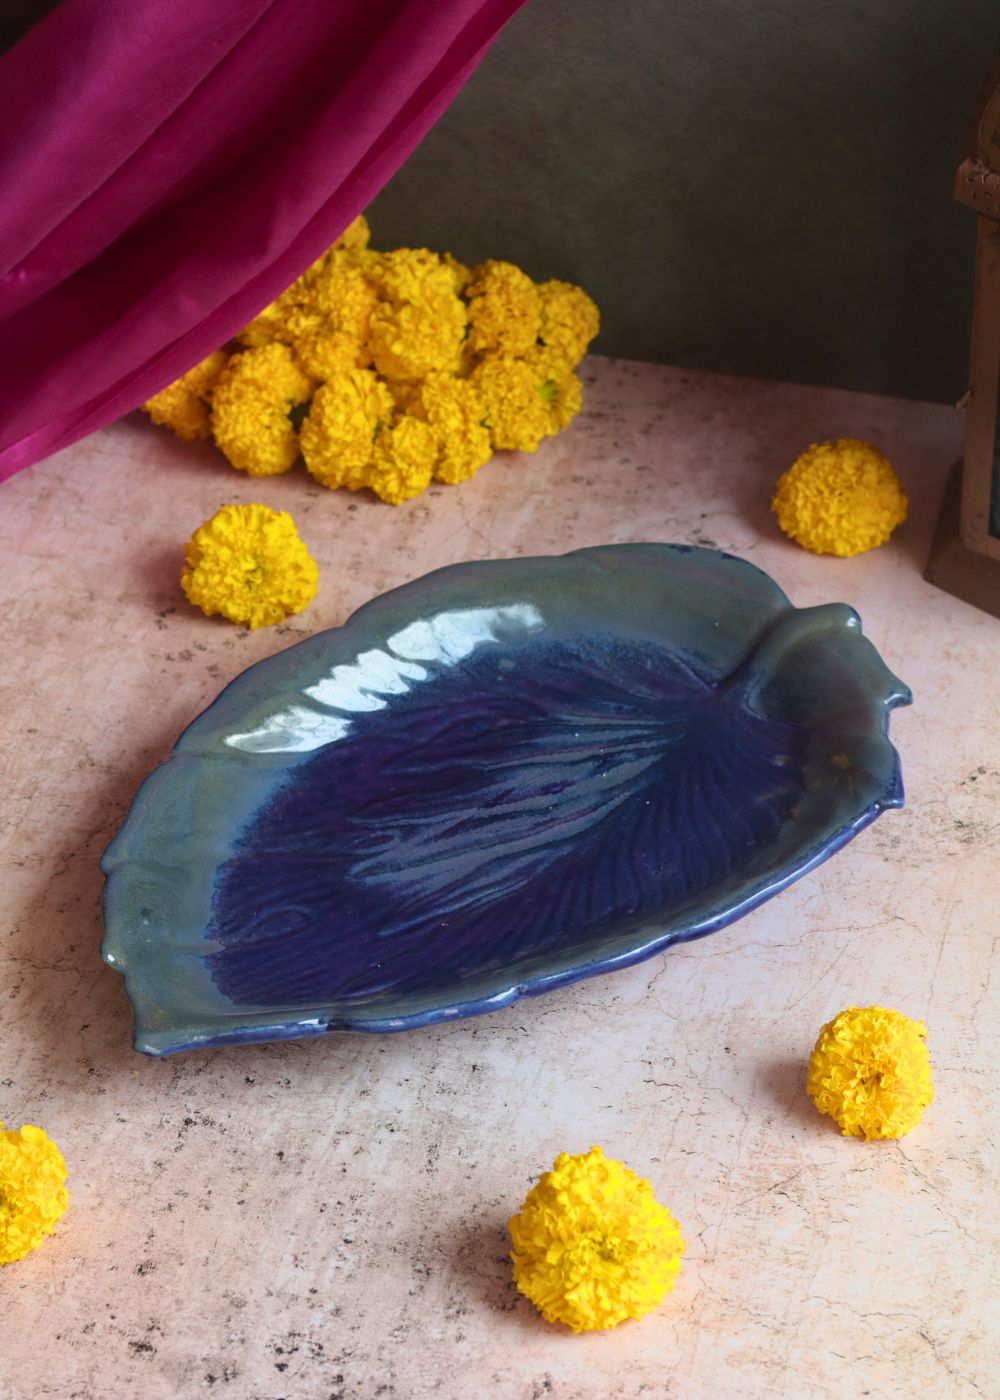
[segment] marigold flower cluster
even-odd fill
[[[580,288],[555,280],[537,284],[510,262],[489,260],[469,269],[450,255],[406,247],[383,253],[370,249],[368,224],[360,216],[337,243],[245,328],[227,350],[216,352],[143,406],[152,418],[187,439],[211,437],[234,466],[256,477],[286,472],[301,455],[309,472],[326,487],[370,490],[393,505],[421,494],[434,480],[455,485],[472,477],[499,450],[535,451],[544,438],[558,433],[580,410],[583,389],[575,370],[599,328],[598,308]]]
[[[65,1162],[58,1148],[41,1128],[24,1124],[20,1130],[4,1129],[0,1122],[0,1265],[20,1260],[40,1244],[45,1236],[52,1234],[56,1224],[67,1209],[69,1199],[65,1184],[67,1174]]]

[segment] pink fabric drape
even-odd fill
[[[132,409],[230,337],[327,247],[397,169],[471,72],[500,28],[523,0],[106,0],[66,0],[0,59],[0,480]]]

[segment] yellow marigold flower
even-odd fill
[[[212,430],[215,441],[232,465],[254,476],[277,474],[288,470],[296,460],[299,450],[298,439],[289,415],[290,409],[306,401],[312,389],[312,383],[296,363],[290,348],[276,342],[237,354],[231,357],[213,392],[212,411]]]
[[[529,277],[514,265],[503,261],[489,260],[478,265],[473,272],[473,279],[466,289],[469,323],[468,344],[473,353],[488,353],[515,357],[522,355],[535,344],[539,334],[541,305],[538,290]]]
[[[226,367],[229,358],[225,351],[214,351],[190,370],[178,381],[205,401],[211,401],[214,388],[222,372]]]
[[[211,436],[211,423],[208,406],[195,394],[183,387],[179,382],[175,382],[146,402],[141,406],[155,424],[168,427],[182,440],[195,440],[206,439]]]
[[[180,583],[189,600],[209,616],[218,614],[251,629],[275,623],[303,610],[316,594],[319,573],[289,514],[256,504],[224,506],[196,530],[185,548],[185,561]]]
[[[461,363],[462,334],[464,329],[464,315],[459,297],[454,297],[454,313],[441,308],[441,299],[430,296],[420,303],[381,304],[373,315],[368,343],[373,361],[379,373],[390,379],[418,380],[434,370],[457,371]]]
[[[484,425],[486,409],[481,396],[475,386],[466,380],[448,374],[432,373],[421,382],[410,406],[410,413],[428,423],[436,435],[438,454],[434,470],[435,479],[451,485],[470,479],[490,459],[492,452],[489,430]]]
[[[453,286],[453,276],[443,265],[439,255],[425,248],[409,248],[403,247],[381,254],[369,272],[381,298],[393,301],[418,301],[423,294],[424,285],[429,282],[444,286],[450,290]]]
[[[252,382],[271,393],[274,399],[290,407],[303,402],[309,397],[313,386],[297,364],[288,347],[280,343],[237,354],[231,357],[213,395],[213,406],[222,386],[235,380],[244,383]]]
[[[309,414],[303,424],[300,437],[302,453],[308,470],[321,484],[333,488],[344,486],[358,490],[367,484],[365,477],[372,460],[375,440],[382,425],[391,422],[394,406],[389,389],[371,370],[354,369],[333,376],[316,391]]]
[[[321,333],[325,329],[326,319],[323,314],[315,305],[310,295],[300,300],[286,303],[283,311],[280,331],[274,338],[294,349],[297,342],[306,337]]]
[[[780,478],[771,505],[782,531],[808,550],[845,557],[854,555],[884,543],[907,516],[908,504],[902,484],[885,456],[869,444],[854,438],[811,445]]]
[[[376,370],[387,379],[418,380],[434,370],[458,371],[466,329],[466,308],[455,290],[454,276],[435,254],[422,249],[400,249],[384,255],[377,270],[371,274],[381,299],[370,319],[369,344]]]
[[[65,1185],[67,1172],[64,1160],[59,1150],[42,1129],[32,1125],[23,1125],[20,1131],[4,1129],[0,1122],[0,1265],[20,1260],[39,1245],[45,1236],[53,1234],[55,1225],[67,1209],[69,1198]]]
[[[511,1219],[513,1275],[518,1288],[550,1322],[563,1322],[575,1332],[611,1328],[628,1318],[638,1318],[657,1307],[674,1285],[685,1246],[677,1220],[655,1200],[650,1184],[617,1161],[607,1159],[599,1147],[592,1147],[589,1153],[572,1156],[563,1152],[529,1193],[519,1213]]]
[[[282,337],[291,345],[300,364],[315,380],[324,381],[334,374],[353,368],[364,368],[371,364],[371,353],[367,345],[370,318],[378,303],[378,295],[373,285],[345,253],[334,249],[322,271],[316,276],[302,301],[288,310],[283,320]]]
[[[290,286],[278,301],[286,300],[293,304],[308,301],[316,281],[334,259],[346,259],[351,260],[363,253],[364,243],[356,248],[351,243],[338,240],[319,256]],[[365,224],[365,241],[367,241],[367,224]]]
[[[358,216],[330,249],[325,252],[273,302],[263,309],[253,321],[239,333],[237,338],[247,347],[257,347],[278,340],[288,343],[289,339],[286,322],[294,308],[308,301],[315,284],[338,257],[356,261],[365,253],[369,238],[369,228],[364,216]]]
[[[913,1129],[934,1097],[924,1024],[891,1009],[874,1006],[862,1008],[850,1006],[822,1028],[808,1064],[807,1092],[819,1111],[833,1117],[844,1134],[868,1139],[897,1139]]]
[[[325,319],[324,330],[344,332],[358,341],[364,341],[368,335],[370,319],[379,302],[378,290],[359,267],[345,260],[334,257],[312,285],[309,305],[315,308]]]
[[[300,297],[305,296],[315,280],[326,268],[330,260],[339,257],[348,257],[355,260],[363,256],[368,247],[370,236],[370,228],[364,215],[358,215],[340,236],[296,281],[289,290],[297,290]]]
[[[599,314],[597,306],[581,288],[558,280],[551,280],[538,285],[541,308],[541,322],[540,337],[544,344],[561,354],[572,368],[579,363],[599,329]]]
[[[543,384],[525,360],[489,356],[472,371],[470,380],[482,399],[485,409],[485,419],[493,447],[500,450],[535,451],[542,439],[552,431],[548,402],[540,390]]]
[[[536,377],[536,391],[548,406],[548,432],[552,435],[565,428],[579,412],[582,406],[582,384],[571,366],[560,353],[540,344],[531,350],[522,358]]]
[[[374,445],[372,464],[366,474],[366,483],[383,501],[397,505],[422,493],[430,483],[439,454],[438,439],[432,427],[423,421],[405,414],[392,428],[382,428]]]
[[[297,360],[308,375],[319,383],[323,383],[336,375],[355,368],[365,368],[371,364],[371,356],[364,341],[360,341],[344,331],[318,331],[294,340],[294,352]]]
[[[310,307],[313,283],[333,254],[333,250],[328,250],[276,299],[262,310],[236,337],[247,348],[256,348],[276,342],[291,344],[295,337],[319,328],[324,318],[318,311]]]
[[[227,354],[216,350],[179,379],[141,405],[154,423],[171,428],[177,436],[185,440],[204,439],[210,436],[210,420],[207,403],[211,398],[213,388],[227,362]]]

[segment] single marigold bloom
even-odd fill
[[[280,335],[291,346],[300,365],[315,380],[322,382],[345,370],[371,365],[371,353],[367,345],[370,316],[378,304],[378,295],[373,285],[355,263],[354,255],[336,247],[296,304],[286,309]]]
[[[534,452],[542,439],[551,432],[549,403],[541,392],[542,382],[525,360],[488,356],[473,371],[469,379],[481,397],[485,410],[485,421],[494,449]]]
[[[365,368],[371,365],[371,356],[366,344],[343,331],[329,331],[319,330],[294,340],[294,352],[297,360],[307,374],[318,383],[323,383],[337,375],[355,368]]]
[[[253,476],[272,475],[289,470],[299,454],[298,438],[288,412],[308,400],[313,384],[295,361],[291,351],[286,345],[276,342],[233,355],[215,386],[212,403],[212,432],[217,445],[233,466]]]
[[[382,428],[374,444],[372,464],[365,473],[366,484],[384,501],[397,505],[422,493],[431,482],[439,452],[438,438],[429,424],[406,414],[391,428]]]
[[[179,382],[174,383],[141,405],[154,424],[168,427],[182,440],[202,440],[211,437],[211,422],[208,405],[197,395],[188,390]]]
[[[280,332],[273,338],[294,349],[298,342],[306,337],[321,333],[326,327],[326,319],[323,313],[317,308],[309,295],[295,302],[288,302],[283,311]]]
[[[265,307],[236,337],[242,344],[253,349],[276,342],[290,344],[297,334],[302,334],[305,328],[295,320],[308,315],[307,308],[311,298],[313,282],[333,254],[332,248],[325,253],[269,305]],[[317,327],[323,319],[317,310],[312,313],[312,321]]]
[[[20,1130],[3,1129],[0,1122],[0,1265],[14,1262],[23,1258],[54,1232],[55,1225],[67,1209],[69,1199],[65,1184],[67,1174],[65,1162],[58,1148],[41,1128],[24,1124]]]
[[[207,439],[212,434],[208,406],[214,386],[227,363],[227,355],[222,351],[215,351],[179,379],[141,405],[155,424],[167,426],[179,437],[186,440]]]
[[[810,551],[849,557],[887,542],[893,530],[907,518],[908,504],[904,488],[887,458],[870,444],[856,439],[842,439],[811,445],[780,478],[771,504],[779,525],[788,536]]]
[[[325,319],[325,329],[343,331],[361,342],[367,337],[371,315],[378,305],[379,297],[376,287],[362,269],[342,256],[335,255],[313,283],[308,304],[316,309]]]
[[[547,1321],[564,1323],[575,1332],[612,1328],[628,1318],[639,1318],[658,1306],[674,1285],[685,1246],[677,1220],[656,1201],[650,1184],[619,1162],[606,1158],[599,1147],[592,1147],[588,1154],[561,1154],[528,1195],[519,1213],[510,1220],[514,1280],[519,1290],[538,1308]]]
[[[185,548],[185,560],[180,583],[189,600],[208,616],[219,615],[251,629],[276,623],[303,610],[316,594],[319,573],[289,514],[256,504],[224,506],[195,531]]]
[[[522,355],[536,343],[540,326],[541,306],[538,289],[528,276],[513,264],[488,259],[473,270],[473,279],[465,289],[469,321],[468,344],[473,353],[516,357]]]
[[[808,1064],[807,1091],[818,1110],[832,1117],[845,1135],[874,1139],[896,1139],[914,1129],[934,1095],[924,1024],[891,1009],[874,1006],[862,1008],[851,1006],[823,1026]]]
[[[454,281],[453,274],[445,267],[440,256],[428,249],[403,247],[377,255],[378,259],[367,271],[382,299],[395,302],[416,301],[420,299],[427,283],[452,288]]]
[[[566,427],[579,412],[582,406],[582,384],[572,367],[559,351],[554,351],[546,346],[540,345],[535,347],[522,358],[531,369],[536,379],[536,391],[548,407],[548,434],[554,435]]]
[[[467,322],[465,305],[455,290],[455,277],[436,255],[422,249],[399,249],[382,256],[377,269],[370,274],[379,292],[380,301],[370,318],[368,343],[376,370],[387,379],[418,380],[434,370],[456,372],[460,365]]]
[[[599,315],[597,306],[580,287],[556,280],[551,280],[538,285],[541,310],[540,338],[545,345],[558,354],[573,368],[580,362],[599,329]]]
[[[415,381],[436,370],[455,372],[460,368],[465,319],[460,298],[449,292],[450,303],[443,296],[430,294],[421,302],[381,303],[372,316],[367,344],[375,367],[385,378]]]
[[[332,260],[340,259],[352,262],[363,256],[367,244],[368,228],[367,223],[361,219],[364,225],[362,241],[356,243],[351,235],[354,225],[349,226],[349,230],[308,267],[283,294],[283,298],[287,299],[292,303],[300,303],[308,300],[316,281],[326,269]]]
[[[411,414],[426,421],[434,431],[438,446],[438,455],[434,470],[435,479],[448,484],[456,484],[469,479],[490,459],[492,452],[489,432],[484,423],[486,408],[476,386],[456,376],[437,373],[428,375],[419,386],[408,409]]]
[[[375,441],[381,427],[392,421],[394,406],[392,396],[387,386],[371,370],[354,369],[333,376],[316,391],[309,414],[302,426],[300,437],[302,454],[309,471],[320,483],[331,488],[346,487],[356,490],[367,485],[366,474],[372,462]]]
[[[303,402],[309,397],[313,386],[297,364],[289,348],[283,344],[272,344],[254,350],[241,352],[231,357],[213,392],[213,406],[221,389],[233,382],[252,383],[271,394],[274,399],[290,407]]]

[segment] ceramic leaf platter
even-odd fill
[[[888,712],[910,699],[843,603],[797,610],[769,577],[747,562],[716,551],[676,545],[640,544],[593,548],[560,557],[477,562],[445,568],[373,600],[346,622],[250,667],[188,728],[165,763],[147,778],[104,858],[104,960],[123,973],[136,1016],[136,1048],[149,1054],[342,1030],[395,1031],[485,1012],[648,957],[673,942],[710,933],[737,919],[830,856],[883,811],[903,804],[899,760],[887,736]]]

